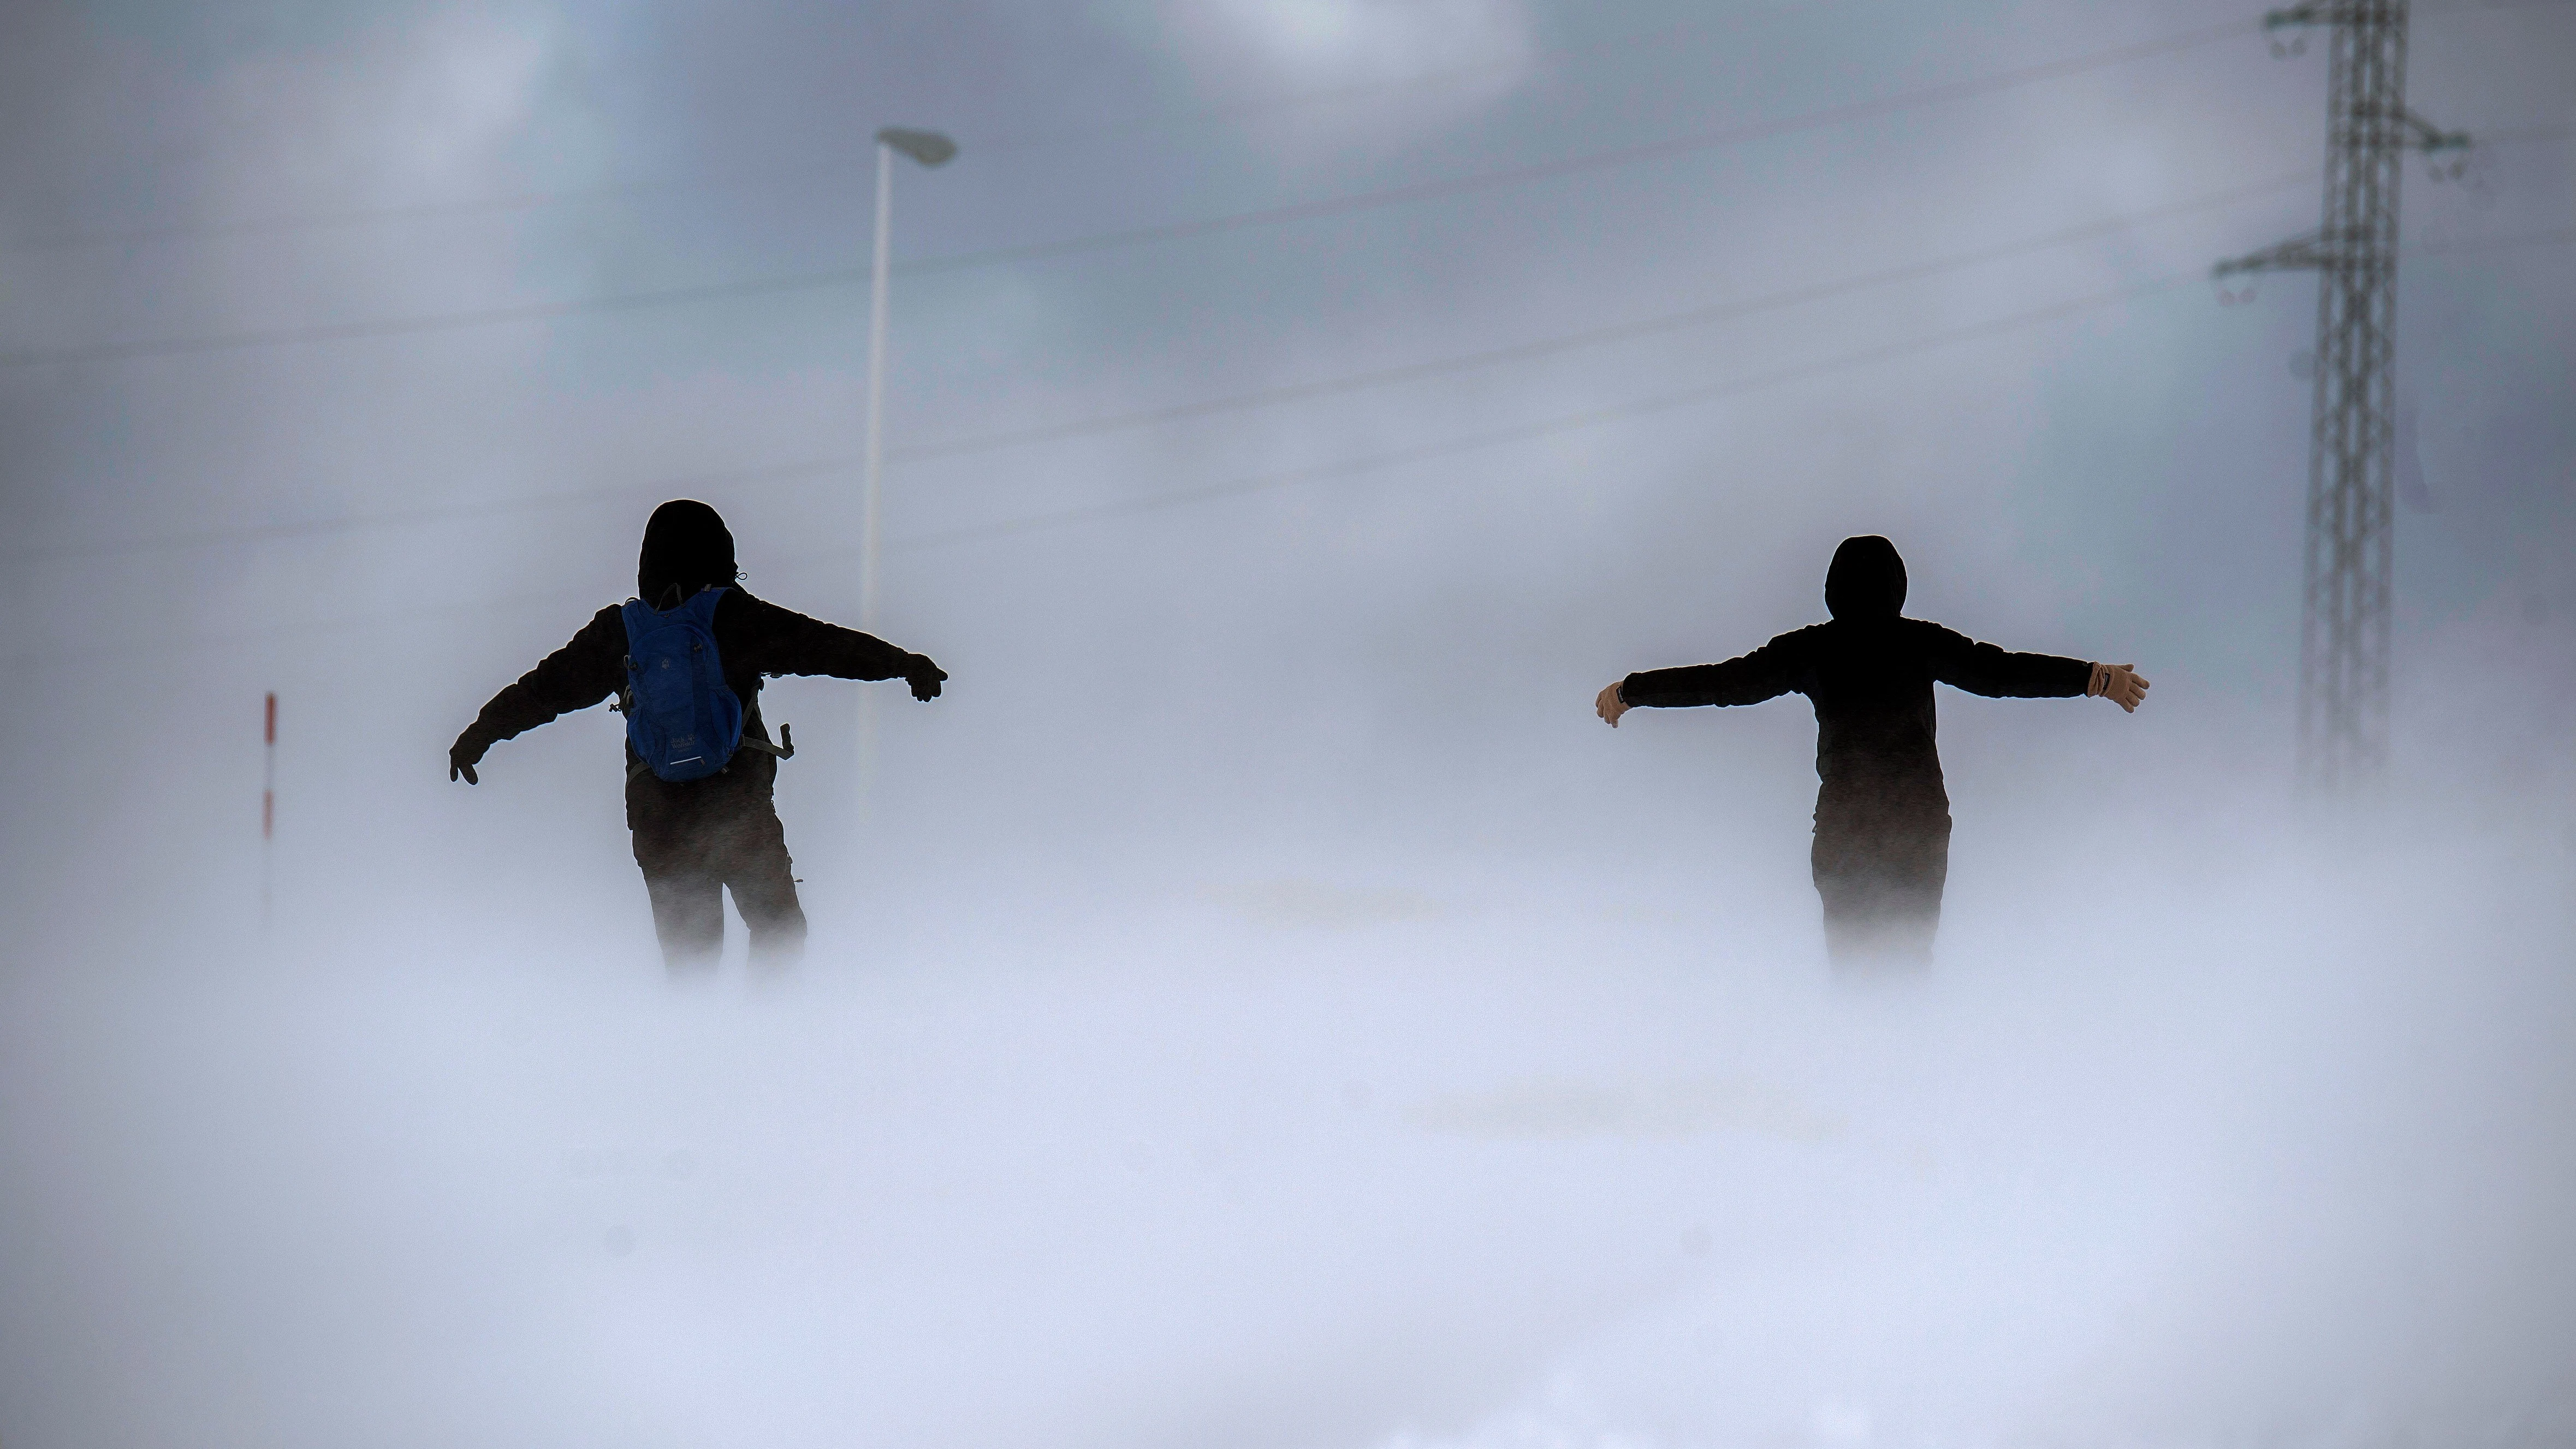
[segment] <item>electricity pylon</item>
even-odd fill
[[[2322,226],[2314,233],[2217,265],[2213,275],[2295,269],[2319,271],[2298,710],[2298,783],[2311,794],[2340,792],[2377,782],[2387,765],[2393,553],[2393,372],[2400,173],[2405,151],[2466,147],[2467,135],[2442,132],[2404,107],[2408,0],[2314,0],[2265,15],[2266,31],[2317,24],[2331,27],[2328,136]]]

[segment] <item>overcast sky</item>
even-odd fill
[[[2573,1428],[2567,930],[2576,902],[2576,90],[2576,6],[2419,2],[2408,104],[2479,139],[2460,177],[2404,169],[2396,770],[2384,812],[2320,823],[2288,799],[2315,281],[2283,273],[2222,297],[2208,266],[2315,226],[2324,140],[2324,35],[2276,55],[2250,3],[1559,5],[1540,0],[1105,0],[1081,5],[27,4],[0,13],[0,487],[7,501],[6,951],[0,954],[0,1443],[1532,1445],[2555,1442]],[[651,505],[697,496],[730,519],[751,591],[854,622],[873,130],[891,122],[954,135],[950,166],[896,165],[880,633],[952,672],[935,705],[878,686],[862,804],[860,686],[780,680],[765,710],[798,730],[779,796],[816,934],[797,981],[674,993],[661,978],[619,811],[617,720],[596,710],[495,748],[475,790],[445,780],[444,748],[489,695],[626,594]],[[2007,646],[2138,664],[2152,702],[1941,700],[1957,835],[1940,965],[1924,980],[1856,986],[1825,971],[1805,867],[1814,724],[1803,702],[1595,722],[1591,693],[1631,669],[1725,658],[1817,618],[1832,545],[1872,531],[1906,553],[1913,613]],[[260,848],[260,697],[281,697],[276,844]]]

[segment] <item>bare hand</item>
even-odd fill
[[[2149,682],[2135,673],[2133,665],[2095,663],[2086,694],[2107,698],[2120,705],[2125,712],[2133,712],[2143,700],[2150,686]]]
[[[484,746],[472,739],[462,735],[450,750],[451,782],[461,779],[470,786],[480,783],[475,768],[484,752]]]
[[[1630,708],[1621,695],[1621,683],[1615,682],[1603,688],[1595,698],[1596,714],[1613,728],[1617,727],[1620,716]]]

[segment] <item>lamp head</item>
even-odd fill
[[[874,137],[877,141],[901,153],[926,168],[934,168],[944,164],[957,154],[958,148],[953,140],[938,132],[889,126],[879,130]]]

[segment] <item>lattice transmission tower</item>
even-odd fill
[[[2266,32],[2304,26],[2330,26],[2329,116],[2322,225],[2316,232],[2216,266],[2214,275],[2306,268],[2320,273],[2315,348],[2298,716],[2298,782],[2309,792],[2338,792],[2378,781],[2387,763],[2393,551],[2394,334],[2400,174],[2405,152],[2465,148],[2468,136],[2441,131],[2404,108],[2408,0],[2314,0],[2266,14]]]

